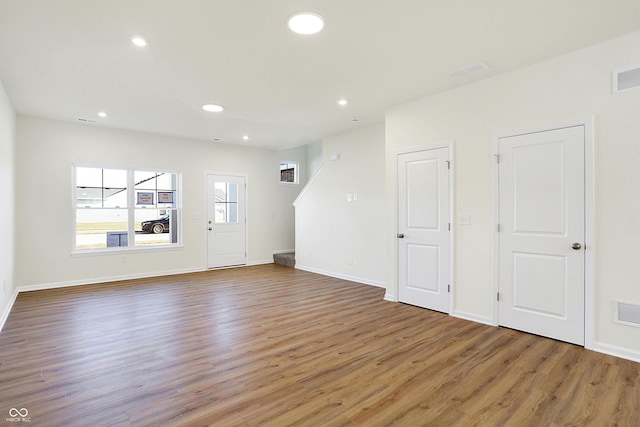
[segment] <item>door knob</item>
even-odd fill
[[[403,233],[398,233],[397,236],[399,238],[403,238],[405,237]]]
[[[212,227],[209,227],[208,230],[211,231],[212,231]]]
[[[572,244],[572,249],[576,250],[580,250],[582,247],[583,246],[579,243],[577,242]]]

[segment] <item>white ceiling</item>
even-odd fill
[[[79,117],[98,121],[91,125],[122,128],[212,141],[215,136],[228,143],[277,148],[297,146],[381,120],[388,107],[614,38],[640,29],[640,0],[149,0],[0,0],[0,77],[18,114],[77,122]],[[302,10],[314,11],[325,18],[325,29],[315,36],[301,36],[287,30],[287,17]],[[448,72],[479,62],[487,63],[492,69],[457,80],[447,77]],[[204,103],[219,103],[227,109],[221,113],[207,113],[200,108]],[[144,35],[149,45],[140,49],[129,42],[132,35]],[[336,102],[341,96],[351,100],[347,107],[339,107]],[[108,112],[106,119],[97,117],[98,110]],[[355,115],[361,119],[357,124],[350,121]],[[251,136],[250,141],[241,141],[244,134]]]

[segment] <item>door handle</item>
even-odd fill
[[[402,233],[398,233],[397,236],[397,238],[403,238],[406,236]]]
[[[575,250],[580,250],[582,247],[583,246],[579,243],[577,242],[572,244],[572,249]]]
[[[212,227],[209,227],[208,230],[211,231],[212,231]]]

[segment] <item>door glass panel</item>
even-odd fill
[[[230,223],[238,223],[238,184],[226,182],[215,182],[215,223],[219,224]]]

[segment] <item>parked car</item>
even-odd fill
[[[158,234],[166,232],[169,232],[169,213],[160,218],[153,220],[145,221],[141,223],[143,232]]]

